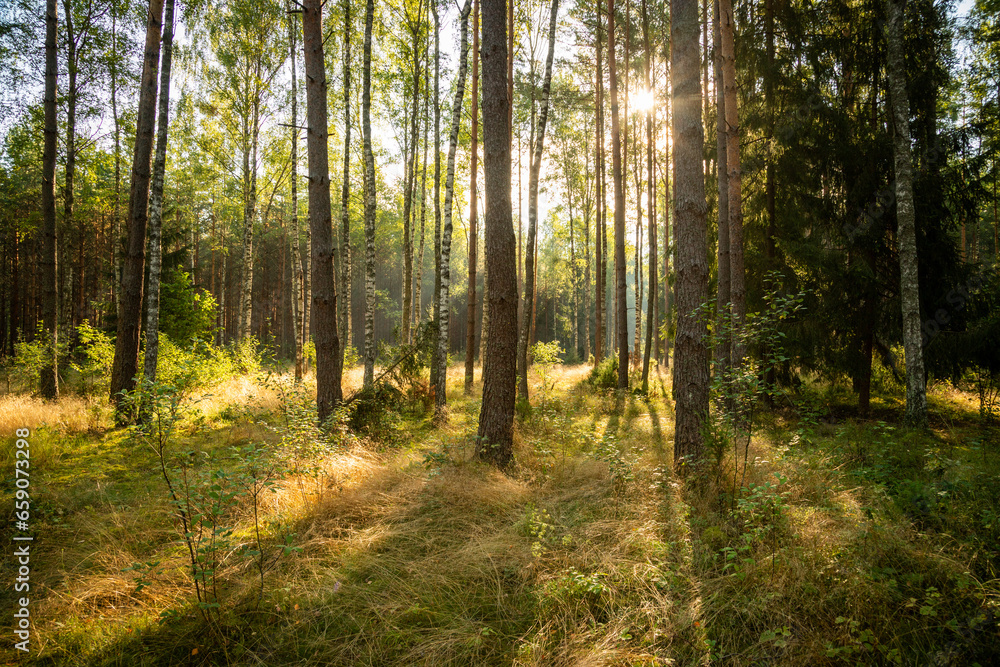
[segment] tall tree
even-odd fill
[[[552,0],[548,36],[548,49],[543,79],[541,106],[529,169],[529,202],[528,211],[529,221],[527,251],[529,259],[536,257],[539,176],[544,144],[546,126],[550,103],[551,82],[555,43],[556,22],[558,10],[558,0]],[[527,377],[528,361],[527,356],[531,326],[535,318],[527,315],[522,321],[518,351],[519,396],[524,400],[528,400],[528,390]],[[524,307],[526,313],[533,313],[535,300],[536,261],[528,261],[526,266]]]
[[[291,83],[291,117],[290,121],[291,157],[291,217],[293,234],[290,252],[292,260],[293,290],[291,302],[293,311],[295,360],[294,375],[297,382],[302,380],[304,370],[303,365],[304,352],[307,336],[304,326],[305,297],[303,264],[300,247],[300,229],[298,213],[298,147],[300,131],[298,124],[297,107],[298,93],[296,64],[297,54],[297,26],[295,18],[297,12],[288,11],[288,22],[289,54]]]
[[[164,0],[149,0],[145,45],[134,147],[130,192],[127,254],[123,268],[122,285],[122,311],[118,323],[110,389],[112,403],[116,406],[117,419],[120,423],[127,417],[122,410],[122,392],[134,390],[138,365],[139,341],[142,310],[151,159],[153,143],[161,30]]]
[[[471,126],[470,206],[468,262],[468,289],[466,359],[464,393],[470,395],[474,381],[474,361],[476,317],[476,288],[478,240],[478,194],[477,190],[478,162],[479,101],[478,97],[479,71],[479,0],[473,0],[473,38],[471,104],[472,113]]]
[[[371,387],[374,379],[374,366],[376,353],[374,327],[375,291],[375,216],[376,212],[375,191],[375,174],[371,132],[371,46],[374,9],[374,0],[367,0],[366,5],[363,60],[362,121],[364,160],[364,191],[365,241],[366,245],[365,262],[365,292],[366,296],[365,311],[364,387]]]
[[[614,0],[608,0],[608,57],[611,104],[612,136],[612,171],[615,203],[614,218],[615,249],[616,305],[616,339],[619,363],[618,372],[618,389],[628,389],[629,357],[627,314],[627,291],[625,245],[625,201],[623,183],[622,146],[619,116],[617,70],[615,40],[615,26],[616,18]]]
[[[435,391],[435,419],[440,422],[445,418],[447,367],[447,356],[449,344],[450,293],[450,252],[451,248],[456,151],[458,142],[468,60],[468,18],[471,8],[471,0],[467,0],[461,9],[460,22],[460,56],[456,90],[452,112],[446,175],[444,212],[444,225],[441,242],[440,289],[440,315],[437,345],[438,368],[437,385]]]
[[[657,278],[658,269],[657,254],[657,235],[656,212],[654,202],[653,139],[653,131],[652,104],[645,110],[646,136],[646,159],[649,257],[649,280],[645,347],[643,358],[642,383],[643,391],[648,393],[649,366],[655,332],[655,309],[658,291]],[[644,59],[644,82],[646,93],[652,95],[650,75],[652,54],[650,42],[648,14],[646,0],[641,1]]]
[[[320,423],[325,422],[342,398],[340,353],[340,344],[337,327],[337,288],[334,274],[328,150],[327,82],[324,63],[321,0],[303,0],[303,31],[307,100],[307,143],[309,170],[309,213],[312,236],[311,250],[312,290],[312,309],[315,326],[317,398],[317,412]]]
[[[709,359],[706,344],[707,324],[699,311],[708,298],[707,241],[705,183],[702,168],[704,134],[700,101],[698,0],[671,0],[671,22],[673,105],[672,135],[674,144],[675,203],[677,306],[678,310],[673,393],[676,403],[676,421],[674,451],[674,464],[679,467],[689,459],[699,459],[703,447],[702,431],[708,414]]]
[[[144,374],[145,382],[155,382],[158,362],[160,281],[161,274],[163,198],[169,119],[170,80],[174,15],[174,0],[166,0],[161,56],[157,139],[152,178],[149,208],[149,264]]]
[[[344,0],[344,23],[342,71],[343,75],[344,135],[343,171],[341,195],[341,287],[340,292],[343,296],[343,303],[341,309],[340,331],[343,338],[340,363],[342,368],[343,351],[351,345],[352,334],[351,319],[351,262],[351,249],[349,203],[350,173],[351,105],[351,9],[351,0]]]
[[[906,421],[912,426],[924,426],[927,421],[927,409],[920,314],[917,248],[916,237],[910,126],[909,120],[910,106],[906,88],[906,73],[903,44],[905,0],[886,0],[887,20],[887,71],[892,111],[893,140],[896,184],[897,235],[899,248],[900,286],[907,386],[906,397]]]
[[[47,337],[48,356],[40,374],[40,385],[42,396],[48,399],[58,399],[58,308],[55,181],[57,127],[56,104],[57,80],[57,0],[47,0],[46,16],[44,118],[44,136],[42,182],[43,241],[42,245],[43,323]]]
[[[729,248],[731,316],[734,334],[732,340],[730,364],[734,370],[740,368],[745,352],[740,334],[746,315],[746,297],[745,286],[740,144],[737,101],[738,95],[735,61],[735,24],[732,0],[719,0],[720,15],[719,26],[721,38],[722,64],[722,77],[725,101],[724,109],[726,130],[727,203],[729,218]]]
[[[508,117],[510,101],[507,88],[506,0],[483,0],[483,38],[482,42],[484,143],[486,268],[488,273],[487,291],[490,313],[490,330],[483,371],[483,395],[480,412],[476,456],[503,469],[509,468],[513,460],[513,421],[516,392],[517,302],[516,264],[516,241],[513,229],[511,205],[511,135]]]
[[[440,205],[441,171],[440,155],[441,151],[440,134],[440,21],[438,0],[431,0],[434,23],[435,62],[434,85],[434,221],[434,284],[432,300],[432,308],[434,327],[440,327],[441,255],[441,209]],[[438,375],[441,369],[438,364],[439,358],[437,354],[431,354],[430,385],[436,389],[438,385]]]
[[[716,109],[716,143],[718,198],[717,253],[718,280],[717,291],[717,317],[721,324],[730,318],[731,284],[730,252],[729,197],[727,150],[728,146],[725,97],[722,72],[723,62],[721,35],[721,23],[719,13],[719,0],[714,0],[714,65]],[[720,341],[719,348],[715,358],[715,368],[717,377],[723,377],[730,359],[732,338],[724,335]]]
[[[596,202],[595,245],[596,276],[595,285],[595,351],[594,362],[596,367],[605,357],[604,340],[604,324],[606,311],[605,300],[606,279],[605,274],[605,231],[606,195],[603,185],[604,134],[603,95],[603,63],[601,25],[601,2],[596,2],[595,41],[596,56],[595,61],[595,167],[597,172],[595,179]]]
[[[413,198],[415,187],[417,157],[419,102],[420,64],[420,44],[423,9],[422,1],[416,6],[416,16],[410,16],[411,4],[405,7],[406,22],[411,36],[412,62],[411,76],[412,80],[411,97],[412,104],[410,118],[409,157],[405,160],[403,212],[404,235],[403,240],[403,272],[401,344],[409,344],[411,340],[410,328],[412,319],[413,237]]]

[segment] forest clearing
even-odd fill
[[[4,664],[59,665],[623,665],[1000,665],[1000,2],[993,0],[186,0],[12,0],[0,3],[0,524]]]
[[[449,426],[437,429],[417,399],[376,436],[315,442],[273,387],[243,375],[212,386],[178,425],[169,447],[206,457],[201,469],[236,468],[232,450],[254,442],[273,449],[287,468],[292,450],[311,451],[309,472],[291,473],[260,501],[268,554],[289,535],[297,551],[279,557],[260,588],[252,558],[237,548],[253,539],[252,505],[245,491],[229,505],[220,524],[234,530],[218,555],[218,604],[201,619],[178,531],[154,449],[110,427],[110,412],[79,404],[25,405],[19,414],[12,398],[3,399],[4,421],[31,424],[36,560],[32,560],[38,664],[93,665],[263,664],[366,665],[440,665],[899,664],[992,664],[996,660],[997,564],[1000,529],[995,521],[1000,458],[994,432],[981,430],[970,396],[943,386],[929,392],[933,423],[926,435],[902,432],[892,426],[903,407],[889,395],[876,395],[880,421],[855,419],[845,388],[804,388],[801,405],[827,405],[823,411],[780,409],[764,418],[735,471],[732,450],[720,451],[703,486],[686,483],[671,471],[673,413],[657,372],[650,398],[597,391],[587,382],[590,367],[554,365],[531,378],[534,390],[549,382],[543,403],[518,425],[517,472],[508,477],[472,460],[479,395],[454,392]],[[159,562],[152,573],[124,572],[137,562]],[[346,384],[360,387],[362,368],[349,371]],[[733,483],[744,485],[734,503]]]

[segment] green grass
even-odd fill
[[[994,664],[997,659],[1000,546],[1000,445],[994,432],[982,427],[966,394],[942,387],[931,394],[932,429],[906,432],[892,423],[899,408],[890,395],[877,397],[876,419],[858,419],[835,390],[815,385],[795,399],[821,405],[817,420],[786,407],[767,413],[751,444],[744,486],[728,446],[701,474],[678,479],[672,471],[673,404],[664,398],[670,377],[654,374],[649,397],[594,392],[584,381],[589,369],[572,367],[550,371],[556,387],[543,398],[537,383],[531,412],[516,425],[516,472],[510,478],[471,461],[479,396],[462,397],[459,368],[452,371],[449,423],[438,430],[420,409],[399,419],[388,442],[351,441],[317,459],[320,475],[292,477],[262,507],[271,536],[293,531],[301,552],[278,560],[258,603],[254,572],[233,556],[227,563],[219,622],[209,628],[199,616],[155,455],[107,426],[34,432],[32,472],[33,522],[39,534],[32,561],[32,648],[38,665],[626,665],[711,664],[742,665]],[[271,399],[247,410],[245,399],[213,400],[211,414],[186,421],[173,448],[221,454],[232,444],[279,440],[281,419]],[[154,558],[165,564],[147,588],[135,594],[135,576],[121,569]],[[251,537],[250,507],[243,503],[231,516],[238,542]],[[0,595],[4,609],[14,606],[10,589]],[[5,644],[0,659],[17,657]]]

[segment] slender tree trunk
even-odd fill
[[[927,412],[919,301],[918,267],[913,190],[913,169],[910,149],[909,104],[906,88],[905,67],[903,49],[903,29],[905,0],[886,0],[888,21],[887,25],[888,65],[887,69],[893,118],[897,213],[903,331],[907,384],[906,420],[911,426],[924,426],[927,422]]]
[[[56,94],[57,90],[57,0],[47,0],[46,15],[44,118],[44,136],[42,182],[43,239],[41,268],[43,286],[42,313],[43,325],[47,334],[48,356],[40,374],[40,390],[44,398],[55,399],[59,398],[58,377],[58,306],[57,273],[58,269],[56,235],[55,173],[56,164],[57,120]]]
[[[118,79],[118,58],[117,13],[113,5],[112,10],[112,63],[110,67],[112,112],[114,125],[114,143],[115,189],[112,229],[111,247],[112,279],[112,300],[115,304],[116,320],[121,318],[121,288],[122,268],[120,251],[121,237],[120,223],[121,219],[120,207],[121,203],[121,152],[120,148],[121,120],[118,111],[117,99]]]
[[[735,28],[732,0],[719,0],[722,61],[722,73],[725,101],[725,116],[727,149],[726,153],[728,176],[727,180],[728,188],[730,283],[733,334],[730,363],[734,370],[741,368],[745,351],[741,334],[746,312],[743,225],[741,183],[740,141],[739,137],[735,59]]]
[[[653,152],[654,142],[652,109],[647,109],[645,114],[646,126],[646,151],[649,254],[649,280],[645,347],[643,358],[642,383],[643,392],[648,394],[648,380],[651,353],[655,354],[652,348],[656,327],[656,308],[658,287],[657,280],[657,235],[656,210],[654,200],[655,186],[653,162]],[[645,65],[644,70],[644,83],[647,91],[652,91],[650,76],[652,54],[649,35],[649,25],[646,0],[642,0],[642,24]]]
[[[469,233],[467,327],[465,381],[464,390],[465,395],[471,394],[474,380],[475,336],[476,314],[476,290],[478,239],[478,210],[477,185],[478,167],[479,65],[479,0],[474,0],[473,15],[473,36],[471,110],[472,115],[471,124],[470,207]]]
[[[424,126],[421,190],[420,238],[417,256],[417,265],[414,290],[414,301],[415,323],[419,324],[422,320],[422,292],[426,223],[427,199],[427,177],[429,125],[429,95],[424,96]],[[429,68],[425,68],[425,73],[429,78]]]
[[[521,399],[527,401],[529,397],[527,380],[529,336],[534,319],[535,292],[537,261],[536,257],[539,178],[550,99],[551,80],[554,55],[556,22],[559,4],[558,0],[552,0],[548,36],[548,47],[543,82],[541,106],[529,169],[529,203],[528,210],[529,222],[527,246],[527,255],[530,259],[526,266],[524,303],[526,316],[521,324],[520,338],[518,348],[518,372],[519,378],[518,393]]]
[[[486,240],[487,296],[490,312],[490,330],[483,372],[483,398],[481,404],[476,455],[478,459],[490,462],[502,469],[508,469],[513,461],[513,421],[516,391],[517,305],[516,270],[516,241],[513,231],[511,207],[511,158],[510,125],[503,120],[508,117],[510,100],[506,87],[507,45],[505,41],[506,0],[483,0],[483,100],[484,164],[486,192],[485,231]]]
[[[77,80],[78,59],[77,48],[77,35],[69,2],[63,0],[64,20],[67,44],[67,69],[68,89],[66,97],[67,108],[66,123],[66,156],[64,178],[64,214],[61,233],[57,231],[57,245],[63,253],[64,291],[58,300],[60,305],[59,321],[64,334],[68,334],[72,323],[71,312],[73,302],[72,295],[72,272],[68,259],[70,234],[74,227],[75,179],[77,149],[76,144],[76,114],[78,93]]]
[[[166,152],[168,138],[170,83],[174,12],[174,0],[166,0],[165,7],[160,74],[158,124],[156,149],[153,169],[149,209],[149,265],[144,373],[145,381],[151,384],[156,381],[159,337],[158,333],[161,271],[163,198]]]
[[[306,339],[304,326],[304,299],[303,270],[301,258],[297,187],[298,171],[298,143],[300,131],[298,127],[297,104],[297,75],[296,66],[297,44],[297,26],[295,20],[295,13],[288,12],[289,47],[292,97],[291,104],[291,198],[292,240],[290,251],[292,261],[293,291],[291,302],[293,311],[295,362],[294,374],[296,382],[301,382],[303,375],[303,355]]]
[[[587,361],[591,352],[590,308],[589,297],[591,286],[590,226],[590,205],[589,198],[590,189],[589,134],[585,134],[585,148],[584,152],[585,160],[585,183],[584,190],[585,194],[584,207],[584,252],[585,256],[584,285],[582,297],[582,304],[584,327],[584,351],[583,360]]]
[[[122,392],[133,391],[138,367],[139,339],[142,310],[150,172],[157,91],[157,80],[163,7],[163,0],[150,0],[148,15],[143,66],[140,88],[129,203],[128,253],[123,270],[122,287],[122,312],[118,322],[115,350],[110,387],[111,402],[116,406],[117,418],[120,423],[125,420],[121,405]]]
[[[323,52],[322,5],[320,0],[303,0],[303,28],[307,101],[307,144],[309,168],[309,213],[311,230],[312,310],[315,321],[317,400],[317,412],[320,423],[325,422],[342,398],[341,380],[340,345],[337,327],[337,289],[333,263],[332,230],[327,134],[328,130],[327,89]]]
[[[457,86],[453,105],[447,162],[444,209],[444,227],[441,241],[440,290],[440,314],[437,344],[438,370],[437,383],[435,391],[435,420],[442,423],[446,418],[446,408],[447,360],[449,347],[450,297],[450,256],[453,227],[453,207],[456,153],[468,66],[468,19],[471,8],[471,0],[467,0],[461,9],[460,22],[460,56]]]
[[[420,73],[419,50],[420,15],[419,10],[416,21],[408,19],[408,25],[411,32],[413,53],[412,74],[412,105],[410,121],[410,145],[409,158],[405,164],[403,213],[404,225],[403,254],[403,279],[402,298],[403,306],[400,343],[405,345],[411,343],[412,297],[413,259],[412,227],[413,197],[415,187],[417,144],[418,138],[419,90]]]
[[[625,208],[622,165],[622,150],[618,106],[618,90],[615,39],[615,17],[614,0],[608,0],[608,57],[611,103],[612,131],[612,163],[615,203],[614,219],[615,225],[615,249],[616,299],[616,338],[619,362],[618,375],[618,389],[628,389],[629,359],[627,320],[627,292],[625,246]]]
[[[726,117],[726,99],[724,91],[722,74],[723,64],[721,36],[721,23],[719,13],[719,0],[714,0],[714,71],[715,81],[717,144],[716,143],[718,186],[718,234],[717,251],[718,273],[717,302],[717,316],[720,326],[728,327],[730,315],[731,287],[729,205],[728,199],[729,195],[727,150],[728,144]],[[719,345],[715,358],[715,371],[717,379],[724,377],[731,354],[731,335],[726,335],[720,338]]]
[[[343,299],[339,324],[343,339],[343,344],[340,351],[341,359],[339,363],[343,367],[343,352],[351,345],[352,337],[351,279],[352,269],[349,206],[350,168],[351,111],[350,99],[351,79],[351,57],[350,53],[351,37],[351,0],[344,0],[344,47],[342,68],[344,84],[343,96],[344,112],[344,137],[343,173],[341,195],[341,292]],[[308,338],[308,328],[305,328],[305,337]]]
[[[375,177],[374,160],[371,143],[371,124],[370,120],[371,98],[371,44],[374,8],[374,0],[367,0],[366,7],[363,64],[362,116],[365,170],[365,239],[366,243],[365,266],[365,290],[366,294],[365,317],[364,378],[364,387],[371,387],[374,379],[374,366],[376,353],[374,330],[375,286]]]
[[[434,284],[432,302],[432,309],[434,326],[440,329],[440,313],[441,305],[440,301],[441,283],[441,217],[440,198],[441,172],[440,153],[441,149],[440,136],[440,21],[438,5],[438,0],[431,0],[433,9],[435,52],[434,109],[434,215],[435,219],[434,238]],[[437,354],[431,354],[430,384],[436,391],[440,369],[438,364],[439,358]]]
[[[604,268],[605,242],[605,225],[604,218],[606,206],[606,195],[602,178],[603,168],[604,125],[603,118],[603,75],[602,66],[603,60],[601,34],[601,9],[602,5],[599,1],[596,5],[596,35],[595,116],[596,133],[595,142],[595,165],[597,172],[595,181],[596,199],[596,221],[595,225],[596,239],[595,324],[595,353],[594,360],[595,368],[605,357],[604,343],[605,319],[606,309],[604,301],[605,297],[606,281]]]
[[[703,446],[702,431],[708,412],[709,359],[706,345],[707,323],[697,310],[708,298],[708,285],[706,207],[704,176],[701,165],[705,133],[701,120],[699,73],[698,16],[698,0],[671,0],[671,27],[673,90],[673,109],[672,134],[674,142],[676,257],[678,313],[673,392],[676,403],[674,466],[680,468],[687,460],[700,458]]]

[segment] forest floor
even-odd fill
[[[764,411],[748,446],[716,435],[703,472],[682,479],[672,471],[673,416],[668,374],[655,372],[649,397],[596,392],[585,383],[590,368],[572,365],[533,372],[533,411],[517,418],[514,474],[508,477],[471,460],[481,387],[463,397],[460,366],[450,369],[449,421],[438,429],[419,405],[384,426],[378,442],[348,437],[335,448],[308,448],[308,429],[297,428],[287,384],[230,378],[190,405],[166,446],[167,461],[180,452],[193,494],[225,503],[206,541],[203,604],[198,606],[183,534],[176,523],[156,450],[112,426],[104,402],[70,397],[51,405],[20,395],[0,396],[0,433],[31,427],[32,556],[31,561],[31,656],[44,665],[677,665],[1000,664],[1000,436],[982,424],[970,395],[940,384],[931,393],[932,428],[917,432],[896,427],[903,411],[897,400],[877,398],[872,419],[855,416],[847,390],[818,385],[805,387],[790,405]],[[236,493],[255,443],[297,448],[299,458],[258,501]],[[12,448],[3,447],[0,505],[10,517],[14,489]],[[0,606],[14,609],[15,559],[3,558]],[[20,656],[8,639],[0,648],[0,664],[15,664]],[[358,368],[347,374],[347,394],[361,382]],[[14,524],[8,520],[0,530],[7,551]]]

